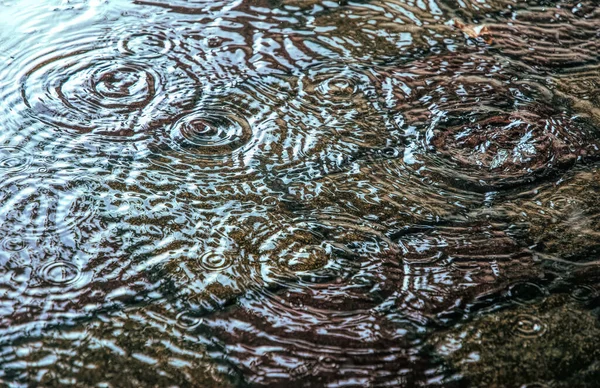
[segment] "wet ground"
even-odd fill
[[[595,1],[437,0],[322,1],[314,0],[47,0],[0,0],[0,381],[9,386],[217,387],[272,386],[382,387],[453,386],[561,387],[596,386],[600,375],[600,10]]]

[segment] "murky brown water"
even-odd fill
[[[340,1],[296,0],[217,1],[199,0],[0,0],[0,381],[10,386],[325,386],[329,387],[374,386],[596,386],[600,378],[600,198],[600,10],[595,1],[438,0]]]

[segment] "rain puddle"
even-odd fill
[[[232,0],[0,0],[0,381],[10,386],[144,387],[305,386],[347,387],[482,386],[596,387],[600,374],[600,131],[600,10],[595,1],[507,0]]]

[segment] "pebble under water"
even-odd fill
[[[145,387],[421,387],[426,386],[595,387],[600,378],[600,7],[591,0],[0,0],[0,382],[8,386]]]

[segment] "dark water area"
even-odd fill
[[[0,0],[0,382],[5,386],[148,387],[461,387],[466,386],[551,387],[599,386],[600,365],[600,8],[596,1],[504,0],[247,0],[225,1],[191,0]]]

